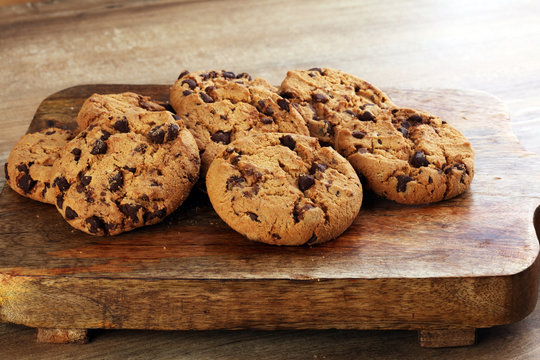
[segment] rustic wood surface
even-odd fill
[[[509,109],[514,131],[527,150],[539,153],[540,77],[540,47],[533,45],[540,34],[537,18],[539,3],[522,0],[514,2],[497,1],[479,4],[464,1],[372,2],[301,2],[271,1],[258,3],[206,2],[137,1],[133,2],[93,1],[78,2],[50,1],[29,5],[24,4],[0,8],[1,109],[0,160],[5,160],[12,146],[25,131],[40,101],[48,95],[65,87],[85,83],[171,83],[182,68],[226,68],[236,71],[247,71],[278,84],[286,69],[319,65],[333,66],[361,76],[382,87],[484,89],[501,98]],[[540,316],[537,308],[531,316],[519,323],[478,331],[478,345],[469,348],[429,350],[418,348],[415,333],[395,331],[228,331],[178,332],[103,331],[93,333],[94,340],[82,352],[79,346],[71,345],[62,348],[33,344],[36,332],[21,326],[0,323],[0,344],[8,358],[33,358],[41,352],[43,358],[174,358],[340,358],[362,355],[372,358],[503,358],[534,359],[540,357]],[[537,196],[517,183],[511,190]],[[517,172],[522,162],[507,167]],[[530,157],[525,157],[523,166],[529,166]]]

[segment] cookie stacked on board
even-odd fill
[[[471,145],[463,135],[444,120],[425,112],[396,106],[386,94],[363,80],[342,72],[325,68],[314,68],[309,70],[289,71],[279,88],[260,78],[254,79],[246,73],[236,74],[228,71],[182,72],[170,90],[170,103],[174,111],[142,95],[132,93],[93,95],[85,101],[76,119],[78,127],[75,132],[54,128],[23,136],[12,151],[5,166],[6,180],[13,190],[26,197],[54,205],[70,225],[91,235],[114,235],[160,221],[179,207],[200,178],[218,215],[235,230],[252,240],[278,245],[317,244],[336,238],[352,224],[361,207],[363,191],[359,176],[365,179],[365,186],[380,196],[404,204],[425,204],[452,198],[466,191],[474,175],[474,155]]]

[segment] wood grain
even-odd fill
[[[538,281],[538,243],[533,226],[533,216],[540,198],[527,196],[509,186],[516,180],[529,190],[538,184],[534,166],[529,172],[510,170],[507,165],[526,155],[509,129],[508,119],[497,100],[485,93],[442,90],[422,91],[387,89],[397,103],[433,111],[460,129],[468,136],[476,152],[476,177],[470,191],[455,199],[431,205],[408,207],[369,196],[360,215],[346,233],[332,242],[312,247],[279,248],[247,241],[224,224],[214,212],[204,194],[195,191],[186,204],[160,224],[109,238],[96,238],[74,230],[61,220],[54,207],[22,198],[6,187],[0,196],[0,247],[4,256],[0,260],[1,319],[39,328],[78,329],[95,328],[182,330],[235,329],[422,329],[421,344],[431,347],[469,344],[472,329],[516,322],[528,315],[536,305]],[[165,85],[84,85],[66,89],[45,99],[39,107],[29,128],[30,133],[51,125],[74,129],[74,120],[81,104],[90,94],[135,91],[166,102],[169,87]]]

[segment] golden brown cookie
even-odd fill
[[[14,191],[26,197],[42,202],[53,204],[55,200],[54,196],[50,190],[52,177],[54,170],[53,166],[59,157],[59,152],[74,135],[69,131],[57,128],[48,128],[39,132],[23,135],[12,150],[4,166],[6,181]]]
[[[198,179],[200,163],[197,146],[191,133],[167,111],[155,112],[132,111],[124,114],[120,119],[114,117],[112,121],[99,121],[91,124],[64,147],[61,153],[61,158],[57,164],[52,186],[56,196],[56,206],[60,213],[73,227],[93,235],[115,235],[138,227],[157,223],[181,205]]]
[[[184,71],[172,87],[170,93],[170,102],[177,114],[185,123],[194,136],[201,152],[201,173],[204,177],[210,164],[216,155],[224,149],[230,142],[250,134],[271,132],[309,134],[304,120],[294,108],[290,106],[289,102],[277,93],[277,89],[262,79],[253,79],[247,73],[237,74],[225,71],[195,72],[191,73]]]
[[[305,118],[308,123],[311,135],[332,146],[350,161],[354,168],[365,177],[370,188],[377,194],[400,203],[409,204],[424,204],[452,198],[464,192],[469,187],[474,175],[474,153],[470,143],[461,133],[445,121],[426,112],[396,107],[384,93],[359,78],[334,70],[325,68],[303,71],[289,71],[280,88],[282,95],[288,98]]]
[[[80,131],[86,128],[91,124],[97,121],[104,120],[108,120],[112,121],[121,119],[125,113],[132,111],[163,111],[167,109],[151,100],[150,97],[130,92],[126,92],[118,94],[109,94],[105,95],[99,94],[93,94],[83,103],[76,120]]]
[[[349,227],[358,214],[362,201],[362,189],[359,179],[351,165],[331,147],[321,147],[315,138],[293,134],[273,133],[244,137],[229,144],[216,158],[211,164],[206,179],[208,194],[214,208],[221,218],[235,230],[252,240],[277,245],[296,245],[321,243],[337,237]]]

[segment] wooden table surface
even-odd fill
[[[380,87],[473,89],[487,91],[501,98],[508,108],[515,134],[526,149],[540,154],[540,142],[536,139],[540,126],[540,3],[526,0],[480,2],[458,1],[259,1],[107,1],[53,1],[2,6],[0,11],[0,163],[4,162],[17,139],[24,134],[38,105],[47,95],[70,86],[88,83],[172,83],[182,69],[227,69],[237,72],[245,71],[278,84],[288,69],[321,66],[334,67],[362,77]],[[47,345],[34,343],[34,329],[10,324],[0,324],[0,353],[5,359],[62,358],[85,359],[185,358],[192,359],[284,359],[398,358],[403,359],[540,359],[540,307],[528,317],[519,323],[478,331],[478,344],[470,347],[447,349],[422,349],[418,344],[416,332],[400,331],[175,331],[93,331],[91,343],[86,345]]]

